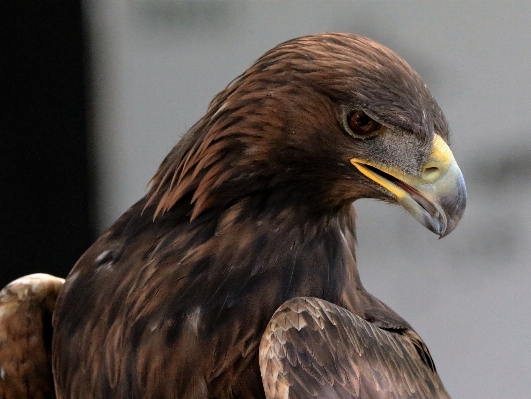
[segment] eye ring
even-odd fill
[[[363,111],[361,110],[356,110],[349,112],[346,119],[347,125],[351,131],[355,136],[362,137],[370,137],[376,132],[381,129],[382,125],[378,122],[374,120]]]

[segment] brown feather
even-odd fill
[[[65,280],[44,274],[34,274],[17,279],[0,291],[0,398],[41,399],[55,399],[55,393],[51,367],[51,346],[52,332],[51,319],[57,296]]]
[[[430,354],[420,337],[405,323],[397,322],[392,329],[378,328],[379,320],[368,321],[328,302],[315,298],[295,298],[286,302],[275,312],[262,338],[260,346],[260,360],[261,374],[268,399],[280,399],[313,397],[326,399],[335,398],[355,399],[412,398],[450,399],[434,369]],[[396,319],[396,315],[378,311],[383,320]]]

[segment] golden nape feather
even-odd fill
[[[0,291],[0,398],[27,399],[50,399],[55,398],[51,365],[52,314],[58,294],[65,280],[45,274],[32,274],[18,279],[12,282]]]
[[[54,388],[58,399],[99,398],[128,399],[291,399],[312,397],[326,399],[421,399],[448,398],[425,343],[405,320],[364,289],[357,269],[354,200],[367,197],[402,206],[427,229],[444,238],[460,221],[466,202],[465,182],[449,147],[449,130],[443,113],[418,74],[395,53],[372,40],[351,34],[326,33],[287,41],[270,50],[214,98],[205,114],[170,152],[153,177],[151,190],[116,221],[81,257],[64,282],[58,279],[31,276],[11,284],[2,291],[1,380],[4,397],[53,397]],[[53,335],[49,322],[53,308]]]

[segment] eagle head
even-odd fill
[[[453,230],[462,216],[466,202],[466,191],[463,177],[448,145],[449,135],[448,124],[440,108],[418,74],[403,60],[389,49],[369,39],[351,34],[329,33],[299,38],[282,43],[263,55],[245,72],[214,98],[206,114],[188,133],[162,164],[153,180],[150,202],[157,201],[155,216],[168,210],[185,197],[193,203],[192,219],[211,207],[227,207],[243,198],[259,193],[270,208],[280,204],[298,209],[307,217],[338,213],[358,198],[373,198],[401,205],[428,229],[442,237]]]

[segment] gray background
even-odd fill
[[[187,129],[202,116],[211,98],[266,50],[283,41],[298,36],[325,31],[351,32],[370,37],[398,52],[421,74],[451,123],[453,150],[464,174],[469,196],[467,211],[459,227],[442,241],[426,230],[400,208],[369,201],[355,203],[358,214],[358,263],[365,286],[407,319],[427,342],[447,389],[454,398],[531,398],[530,268],[531,204],[531,2],[369,1],[245,1],[91,0],[86,2],[92,46],[93,126],[92,157],[97,160],[98,222],[100,232],[146,192],[146,186],[160,162]]]

